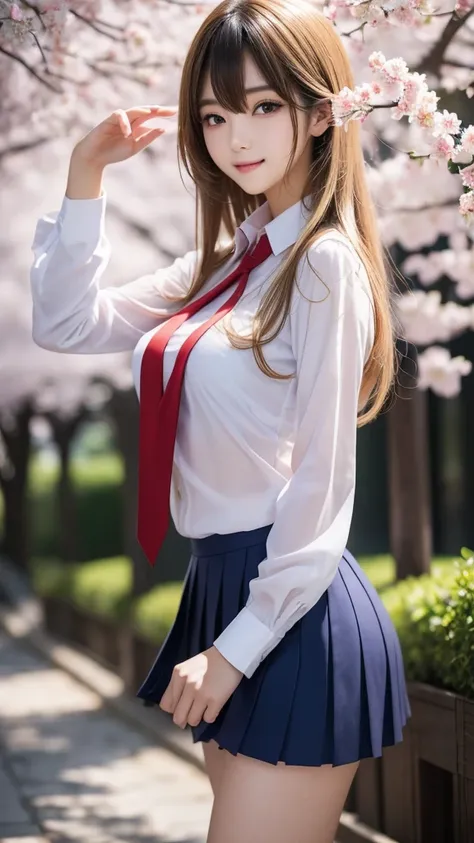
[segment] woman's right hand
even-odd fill
[[[131,108],[127,110],[118,109],[87,133],[76,145],[73,151],[73,157],[99,171],[104,169],[108,164],[120,162],[132,157],[148,146],[167,130],[160,128],[147,128],[144,124],[149,120],[159,117],[170,117],[177,113],[177,107],[145,106]]]

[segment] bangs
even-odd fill
[[[268,33],[264,34],[253,20],[243,13],[235,11],[223,19],[214,31],[207,47],[199,85],[202,89],[205,74],[209,71],[211,87],[220,106],[234,113],[245,112],[247,97],[245,91],[244,64],[245,51],[249,54],[257,66],[267,85],[286,101],[292,105],[297,106],[294,93],[296,84],[291,85],[291,74],[281,72],[285,65]]]

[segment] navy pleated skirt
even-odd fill
[[[410,713],[399,641],[391,620],[376,591],[353,556],[345,550],[333,581],[316,605],[297,621],[259,665],[251,678],[244,677],[213,723],[202,722],[191,729],[194,742],[214,739],[221,748],[275,764],[280,761],[290,765],[319,766],[324,764],[341,765],[363,758],[380,756],[383,747],[402,741],[402,729]],[[137,695],[148,704],[159,703],[171,677],[174,666],[208,648],[246,603],[249,592],[249,581],[258,575],[258,565],[266,556],[266,539],[270,529],[270,525],[258,529],[191,540],[191,556],[176,619]]]

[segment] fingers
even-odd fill
[[[194,690],[191,688],[187,688],[182,694],[174,712],[173,719],[174,723],[183,729],[186,727],[191,709],[196,705],[194,698]]]
[[[144,114],[153,112],[153,114],[161,117],[172,116],[178,111],[178,106],[161,106],[158,105],[154,106],[140,106],[132,108],[126,110],[127,115],[131,121]]]
[[[191,707],[187,716],[187,722],[191,726],[196,726],[200,723],[203,718],[204,713],[206,709],[206,703],[195,699]]]
[[[138,136],[134,136],[135,146],[134,152],[141,152],[140,151],[148,146],[160,136],[165,133],[164,129],[159,128],[150,130],[144,129],[140,132]]]
[[[166,689],[159,703],[159,707],[164,711],[169,713],[173,713],[181,692],[181,689],[176,689],[173,680],[171,680]],[[176,694],[176,690],[178,691]]]
[[[176,109],[156,107],[145,107],[141,108],[130,109],[127,111],[123,109],[117,109],[112,116],[118,124],[125,138],[133,135],[135,140],[143,138],[144,132],[136,133],[136,128],[145,122],[156,117],[162,117],[171,116],[176,113]],[[152,138],[150,138],[150,142],[164,132],[163,128]]]
[[[118,124],[124,136],[126,137],[130,136],[132,132],[130,123],[129,118],[125,110],[121,109],[117,109],[113,114],[112,117]]]

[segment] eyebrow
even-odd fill
[[[245,94],[252,93],[267,90],[274,90],[268,85],[264,84],[264,85],[255,86],[250,88],[245,89]],[[206,105],[218,105],[218,100],[210,98],[200,100],[199,107]]]

